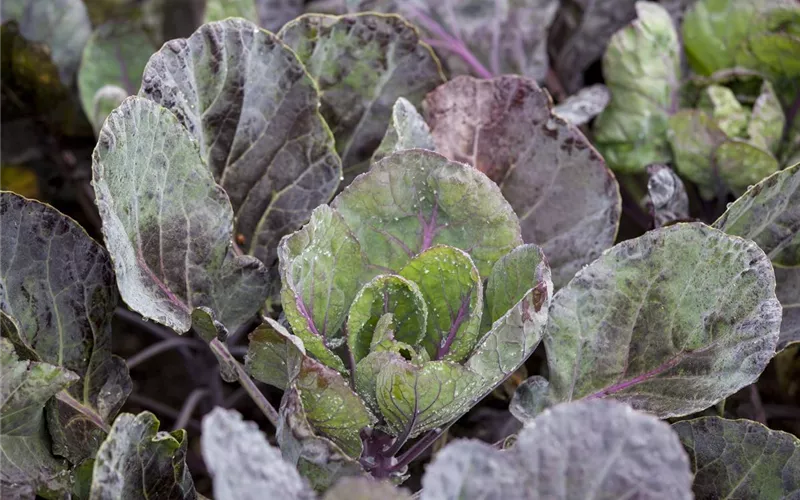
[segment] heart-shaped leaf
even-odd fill
[[[482,278],[487,277],[494,262],[521,243],[519,223],[511,207],[502,196],[496,185],[469,166],[450,161],[436,153],[420,150],[409,150],[396,153],[376,163],[367,174],[359,177],[332,202],[332,206],[341,214],[359,242],[370,264],[379,269],[398,272],[415,256],[437,244],[444,244],[466,251],[474,262]]]
[[[531,80],[512,75],[486,81],[468,77],[458,77],[429,94],[425,101],[425,115],[433,134],[437,150],[453,160],[469,163],[498,183],[503,194],[519,217],[524,241],[541,245],[554,271],[555,286],[563,286],[580,268],[593,260],[605,249],[612,245],[616,234],[621,210],[621,202],[617,184],[601,157],[579,130],[551,113],[549,96]]]
[[[545,337],[549,368],[550,396],[556,402],[587,398],[613,397],[661,417],[681,416],[703,410],[756,380],[774,354],[780,326],[781,309],[774,292],[775,280],[770,260],[753,242],[728,235],[704,225],[682,223],[651,231],[638,238],[618,244],[582,271],[554,297]]]
[[[308,224],[282,241],[278,251],[282,284],[282,301],[285,312],[295,334],[299,336],[310,353],[327,365],[343,372],[344,364],[331,350],[344,344],[345,336],[341,328],[345,321],[348,310],[360,287],[359,279],[364,272],[365,264],[360,245],[339,213],[325,204],[314,210]]]
[[[69,490],[70,480],[66,461],[53,456],[44,418],[44,405],[55,394],[78,380],[78,376],[62,368],[47,363],[21,360],[17,355],[11,342],[3,337],[0,341],[0,363],[3,368],[3,375],[0,379],[0,492],[9,498],[33,498],[37,493],[46,497],[62,497]],[[2,317],[3,336],[16,325],[3,313]]]
[[[295,468],[284,461],[279,450],[271,446],[264,435],[255,423],[243,421],[241,415],[235,411],[216,408],[203,419],[203,430],[201,442],[203,457],[213,479],[214,497],[218,500],[258,499],[265,496],[290,500],[311,500],[316,497]]]
[[[322,103],[321,111],[336,139],[336,147],[342,160],[345,186],[358,174],[367,170],[369,161],[385,134],[392,112],[392,108],[399,97],[404,97],[413,105],[419,105],[425,94],[444,81],[438,61],[428,46],[421,43],[414,27],[399,17],[367,13],[338,17],[315,14],[305,15],[281,28],[279,36],[297,55],[319,86]]]
[[[18,322],[18,331],[3,331],[4,335],[32,360],[45,362],[69,370],[80,377],[80,382],[71,386],[65,397],[49,406],[48,419],[55,452],[76,464],[93,455],[105,437],[108,425],[120,409],[131,390],[131,382],[125,362],[111,353],[111,323],[117,301],[112,264],[107,252],[87,235],[77,223],[49,206],[3,191],[0,195],[0,224],[4,228],[0,242],[0,293],[0,309]]]
[[[670,114],[677,111],[680,74],[680,44],[677,33],[668,12],[655,2],[636,2],[637,20],[612,36],[603,58],[603,72],[605,82],[612,94],[612,101],[595,122],[595,136],[598,148],[615,171],[630,173],[643,172],[646,166],[653,163],[664,163],[670,161],[671,157],[667,140],[667,120]]]
[[[262,304],[268,292],[267,271],[256,258],[236,254],[232,246],[233,212],[225,192],[217,185],[198,154],[197,146],[187,131],[169,111],[149,100],[134,97],[126,99],[109,117],[102,129],[93,156],[93,184],[103,225],[103,234],[117,274],[117,283],[122,297],[130,307],[146,317],[182,333],[190,330],[192,308],[206,306],[216,313],[219,321],[231,331],[249,320]]]
[[[146,33],[133,24],[111,23],[102,26],[93,32],[84,49],[78,76],[78,87],[83,110],[96,131],[100,129],[111,110],[121,103],[124,98],[137,93],[145,66],[150,56],[156,49]],[[117,97],[109,102],[113,95]]]
[[[731,420],[715,417],[705,417],[676,423],[672,427],[678,435],[689,456],[694,475],[693,493],[696,500],[709,500],[723,498],[794,498],[800,489],[800,440],[788,433],[771,430],[759,423],[746,420]]]
[[[432,359],[444,359],[460,363],[469,355],[479,338],[479,331],[483,306],[483,288],[481,278],[468,254],[458,249],[442,245],[437,245],[417,255],[401,270],[400,275],[417,284],[427,305],[428,312],[426,334],[422,342]],[[398,324],[403,325],[398,317]]]
[[[93,472],[90,500],[103,500],[109,498],[165,498],[190,500],[197,497],[193,481],[185,462],[187,447],[187,437],[184,429],[170,432],[159,431],[159,421],[152,413],[143,412],[137,415],[125,413],[119,415],[113,425],[108,437],[98,451]]]
[[[314,207],[328,201],[338,186],[341,169],[330,131],[319,113],[320,95],[313,81],[293,52],[273,35],[242,19],[228,19],[201,26],[190,38],[170,41],[151,58],[145,69],[140,94],[164,106],[174,113],[200,146],[200,154],[216,180],[226,191],[234,211],[237,238],[246,254],[254,255],[270,267],[276,259],[276,249],[281,237],[292,232],[307,220]]]
[[[643,499],[691,499],[692,476],[688,459],[677,437],[668,425],[649,415],[633,411],[626,405],[610,401],[593,401],[560,405],[545,412],[524,428],[511,449],[501,452],[484,443],[463,440],[452,443],[439,453],[426,470],[421,498],[433,500],[468,498],[544,498],[560,500],[580,498],[625,498],[631,495]]]
[[[428,126],[416,109],[407,99],[399,97],[393,106],[391,120],[383,139],[370,160],[374,163],[395,152],[407,149],[422,149],[435,150],[434,142]]]

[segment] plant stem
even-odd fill
[[[128,401],[134,404],[148,409],[158,413],[160,416],[164,416],[176,422],[180,415],[179,411],[164,403],[157,401],[146,396],[140,395],[132,392],[129,396]],[[199,433],[202,429],[200,424],[197,420],[189,419],[185,426]]]
[[[191,418],[199,402],[208,394],[208,390],[198,388],[191,393],[184,403],[174,423],[173,429],[177,430],[185,427]]]
[[[211,348],[221,361],[223,361],[235,370],[238,379],[241,385],[248,394],[271,423],[277,428],[279,419],[278,414],[241,365],[228,350],[227,346],[215,338],[209,344]]]
[[[148,347],[136,354],[126,360],[129,370],[157,355],[177,347],[184,346],[196,346],[196,341],[189,338],[175,337],[170,339],[159,342]]]
[[[442,429],[432,429],[425,434],[404,453],[398,457],[398,461],[395,465],[391,467],[390,472],[398,471],[407,466],[437,440],[442,434]]]

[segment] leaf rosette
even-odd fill
[[[278,435],[296,442],[294,459],[304,461],[302,420],[285,412],[303,412],[318,441],[322,438],[375,474],[402,472],[404,460],[393,458],[408,440],[447,425],[487,394],[525,361],[540,341],[553,288],[546,259],[538,246],[522,244],[519,221],[497,186],[480,171],[426,150],[412,149],[388,155],[359,177],[330,204],[317,207],[306,226],[282,240],[278,250],[285,315],[293,334],[274,322],[253,332],[246,362],[250,373],[259,380],[288,390],[282,406],[285,428]],[[288,401],[299,394],[301,405]]]

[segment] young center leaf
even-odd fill
[[[469,163],[498,183],[503,194],[519,217],[524,241],[541,245],[553,269],[553,278],[557,287],[563,286],[580,268],[593,260],[614,242],[621,211],[621,204],[618,185],[602,158],[578,129],[552,113],[549,96],[531,80],[515,76],[506,76],[487,81],[461,76],[438,88],[426,97],[424,105],[426,118],[431,127],[437,151],[454,160]]]
[[[57,393],[78,380],[78,376],[63,368],[42,362],[21,360],[18,356],[12,343],[7,338],[0,338],[0,362],[4,373],[0,380],[0,492],[4,498],[34,498],[36,494],[49,498],[61,498],[69,491],[70,479],[66,460],[53,456],[44,416],[44,404]],[[15,327],[14,323],[4,314],[0,312],[4,336]]]
[[[93,455],[105,437],[108,426],[125,401],[131,390],[131,382],[125,362],[111,353],[111,322],[117,302],[113,268],[106,250],[89,237],[77,223],[48,205],[3,191],[0,195],[0,223],[3,229],[0,241],[0,284],[2,312],[15,320],[18,329],[3,330],[3,335],[31,360],[45,362],[76,374],[80,379],[48,406],[48,423],[53,440],[53,451],[76,464]]]
[[[334,149],[333,136],[319,113],[320,95],[315,84],[294,53],[275,36],[242,19],[229,19],[203,25],[189,38],[170,41],[150,59],[145,70],[139,95],[158,103],[172,111],[200,146],[200,155],[218,183],[226,192],[234,211],[236,237],[245,253],[253,255],[270,267],[275,262],[277,245],[281,237],[295,230],[307,220],[314,207],[329,200],[339,184],[341,165]]]
[[[615,171],[628,173],[643,172],[648,164],[669,162],[671,157],[667,136],[667,120],[670,114],[677,111],[680,74],[680,42],[671,18],[664,8],[653,2],[636,2],[637,20],[612,36],[603,58],[603,76],[612,96],[611,102],[595,122],[595,135],[598,148]]]
[[[443,244],[464,250],[470,255],[482,278],[487,277],[494,262],[521,243],[519,223],[512,208],[489,179],[465,165],[449,161],[436,153],[420,150],[408,150],[394,154],[373,165],[369,173],[358,178],[332,202],[333,208],[339,212],[359,242],[370,264],[378,269],[399,272],[415,256],[437,244]]]
[[[674,162],[678,172],[697,186],[701,197],[705,199],[713,199],[721,186],[718,168],[714,168],[714,154],[719,146],[725,142],[727,138],[725,133],[708,113],[701,110],[685,109],[676,113],[668,118],[668,127],[667,138],[674,154]]]
[[[279,450],[270,445],[266,438],[255,423],[243,421],[241,415],[234,411],[217,408],[204,417],[201,444],[203,456],[213,480],[214,498],[218,500],[253,500],[267,496],[271,498],[284,498],[288,500],[312,500],[315,496],[295,467],[284,461]]]
[[[159,430],[160,423],[152,413],[144,412],[137,415],[125,413],[119,415],[115,421],[107,438],[98,451],[93,472],[90,500],[102,500],[110,498],[164,498],[190,500],[197,498],[193,481],[185,462],[188,442],[186,431],[180,430],[169,432]]]
[[[407,149],[423,149],[434,150],[435,146],[428,125],[413,105],[407,99],[399,97],[392,108],[391,120],[382,141],[372,156],[372,163],[376,162],[385,157],[395,152]]]
[[[133,24],[111,22],[102,26],[93,32],[83,50],[83,55],[78,73],[78,87],[81,103],[84,111],[95,131],[99,131],[108,115],[115,108],[127,97],[136,94],[140,84],[144,68],[150,56],[156,50],[148,34]]]
[[[582,271],[554,297],[544,340],[548,357],[550,386],[549,397],[554,402],[611,397],[661,417],[681,416],[703,410],[756,380],[774,354],[780,326],[781,307],[775,296],[775,279],[769,259],[753,242],[728,235],[704,225],[682,223],[651,231],[638,238],[618,244]]]
[[[123,299],[133,310],[182,334],[191,328],[191,314],[194,308],[204,306],[214,311],[218,320],[231,331],[250,319],[261,306],[268,292],[267,271],[258,260],[250,256],[236,255],[231,243],[234,215],[225,192],[217,185],[198,153],[197,146],[187,131],[170,111],[147,99],[132,96],[111,114],[102,129],[93,156],[93,184],[103,225],[103,234],[116,271],[118,286]]]
[[[771,430],[759,423],[746,420],[731,420],[715,417],[704,417],[675,423],[672,427],[678,435],[689,456],[694,475],[693,493],[696,500],[709,500],[723,498],[795,498],[800,489],[800,440],[788,433]]]
[[[688,459],[677,437],[667,424],[652,416],[634,411],[626,405],[611,401],[588,401],[561,405],[546,411],[525,427],[510,450],[502,452],[488,445],[472,441],[457,441],[447,446],[429,466],[423,479],[422,500],[473,498],[543,498],[563,500],[577,498],[624,498],[634,492],[637,499],[691,499],[691,473]]]
[[[344,171],[344,186],[369,168],[369,161],[385,134],[392,112],[392,108],[399,97],[405,97],[413,106],[418,106],[426,94],[444,81],[438,61],[429,47],[421,43],[414,27],[398,16],[366,13],[339,17],[316,14],[305,15],[287,24],[280,30],[279,36],[297,55],[319,87],[321,100],[321,112],[333,132]]]

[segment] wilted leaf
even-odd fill
[[[583,85],[583,73],[596,61],[600,59],[612,35],[636,17],[635,0],[563,0],[550,29],[548,40],[553,68],[566,90],[571,93],[578,92]]]
[[[770,262],[762,250],[749,240],[730,236],[701,224],[677,224],[649,232],[638,238],[618,244],[582,271],[554,297],[545,337],[549,367],[550,393],[554,401],[613,397],[663,418],[690,414],[704,409],[756,380],[774,354],[780,326],[780,306],[774,294],[774,276]]]
[[[426,35],[425,41],[436,49],[452,74],[473,74],[484,78],[504,74],[518,74],[538,80],[544,79],[548,68],[547,45],[547,30],[552,21],[558,6],[558,0],[523,0],[519,1],[475,0],[466,3],[458,0],[348,0],[349,10],[378,10],[398,13],[411,21]]]
[[[690,109],[684,109],[669,117],[667,136],[674,155],[676,168],[679,173],[697,185],[701,196],[705,199],[713,199],[718,191],[719,175],[713,163],[714,153],[719,145],[726,141],[726,135],[705,111]]]
[[[576,271],[596,258],[605,249],[612,245],[616,234],[621,210],[618,186],[602,158],[578,129],[551,113],[549,96],[531,80],[513,76],[506,76],[487,81],[466,77],[458,77],[430,94],[425,101],[425,114],[433,134],[437,150],[453,160],[469,163],[499,183],[502,192],[519,217],[524,241],[541,245],[554,271],[554,281],[557,287],[566,284]]]
[[[347,322],[348,346],[356,363],[360,362],[370,351],[375,340],[376,325],[382,316],[389,313],[393,315],[395,323],[394,338],[409,345],[418,345],[425,335],[429,311],[419,287],[414,281],[395,275],[379,275],[368,283],[358,292],[349,309]]]
[[[395,152],[407,149],[423,149],[434,150],[435,146],[428,126],[416,109],[407,99],[400,97],[395,103],[392,109],[391,121],[382,141],[370,160],[374,163]]]
[[[716,417],[705,417],[679,422],[672,426],[679,436],[687,452],[695,475],[693,488],[695,499],[708,500],[723,498],[794,498],[800,489],[800,441],[789,433],[771,430],[759,423],[746,420],[729,420]]]
[[[569,97],[563,102],[553,108],[553,113],[575,126],[586,124],[603,111],[609,104],[611,97],[609,90],[605,85],[597,84],[583,88],[577,93]]]
[[[516,216],[496,185],[467,165],[449,161],[436,153],[420,150],[409,150],[396,153],[375,164],[367,174],[361,176],[333,201],[332,205],[342,216],[357,238],[369,261],[374,267],[398,272],[415,256],[437,244],[449,245],[466,251],[473,260],[482,278],[487,277],[494,262],[521,243],[519,224]]]
[[[45,362],[71,371],[80,377],[80,382],[69,388],[71,406],[63,401],[54,402],[49,408],[48,422],[54,441],[53,450],[76,464],[93,455],[105,435],[106,422],[111,422],[132,389],[125,361],[111,354],[111,323],[117,301],[112,264],[106,251],[89,237],[79,225],[50,206],[4,191],[0,196],[0,224],[3,228],[0,244],[0,310],[17,320],[19,332],[2,332],[5,336],[31,356],[32,360]],[[82,413],[83,407],[97,416]]]
[[[83,55],[78,75],[78,87],[83,110],[97,132],[114,106],[105,105],[106,101],[111,98],[111,91],[106,86],[122,90],[123,99],[113,100],[118,105],[125,97],[136,94],[140,84],[144,68],[150,56],[156,50],[150,38],[134,24],[122,23],[110,23],[102,26],[94,31],[83,49]]]
[[[413,438],[424,432],[449,422],[469,408],[470,397],[481,387],[482,381],[480,376],[458,364],[448,361],[431,361],[418,366],[405,360],[400,355],[395,355],[380,371],[376,380],[376,398],[382,414],[390,430],[397,435],[402,434]]]
[[[348,184],[357,175],[367,170],[369,161],[385,134],[392,112],[392,107],[399,97],[404,97],[413,105],[419,105],[423,97],[444,80],[439,64],[429,47],[420,43],[416,30],[399,16],[364,14],[335,17],[318,14],[309,14],[285,25],[278,35],[295,52],[319,86],[322,103],[321,112],[333,132],[344,170],[344,185]]]
[[[91,26],[86,8],[81,0],[4,0],[1,12],[2,22],[17,21],[21,35],[30,42],[42,42],[49,48],[53,63],[58,67],[61,81],[65,86],[70,86],[80,63],[83,49],[91,33]]]
[[[258,22],[255,0],[205,0],[205,9],[203,19],[204,24],[216,21],[220,21],[230,17],[234,17],[243,18],[254,23]]]
[[[736,194],[742,193],[754,184],[780,169],[777,161],[770,153],[744,141],[734,139],[726,141],[719,145],[714,152],[713,161],[721,181]]]
[[[276,437],[284,459],[296,466],[301,475],[308,480],[316,491],[325,491],[341,477],[352,476],[362,476],[366,474],[357,460],[348,456],[338,446],[328,439],[316,435],[306,418],[297,388],[291,388],[284,393],[280,409],[280,419]]]
[[[649,177],[647,186],[648,192],[647,205],[654,222],[656,229],[674,222],[685,221],[690,218],[688,197],[682,181],[668,166],[660,164],[654,164],[647,167],[647,172]]]
[[[479,339],[479,332],[483,307],[483,288],[481,278],[468,254],[458,249],[443,245],[437,245],[417,255],[400,271],[400,275],[417,284],[428,307],[426,335],[421,342],[432,359],[443,359],[456,362],[462,362],[470,353]]]
[[[225,192],[217,185],[198,154],[197,147],[189,134],[169,111],[146,99],[131,97],[110,115],[102,129],[93,156],[93,183],[103,226],[105,241],[114,262],[118,286],[123,299],[134,310],[181,333],[188,331],[191,325],[191,312],[195,307],[206,306],[213,310],[222,324],[232,331],[249,319],[261,306],[268,292],[267,271],[254,257],[236,255],[231,245],[233,213]]]
[[[362,477],[344,477],[331,488],[326,491],[323,500],[411,500],[413,498],[407,490],[403,488],[397,488],[387,481],[378,481],[370,478]]]
[[[248,352],[245,358],[245,366],[247,370],[255,379],[283,390],[287,389],[296,378],[300,371],[302,362],[306,354],[305,348],[299,338],[290,334],[281,325],[268,318],[269,326],[261,325],[252,332],[249,337]]]
[[[0,379],[0,492],[4,498],[34,498],[35,494],[55,498],[63,497],[69,488],[70,480],[66,461],[54,457],[50,450],[50,442],[44,419],[44,404],[56,393],[78,380],[78,376],[62,368],[47,363],[21,360],[14,351],[14,347],[9,340],[3,337],[0,341],[0,364],[3,368],[3,375]],[[3,315],[3,335],[14,325]]]
[[[782,306],[783,312],[780,337],[776,350],[778,351],[782,350],[792,343],[800,342],[800,268],[775,268],[776,282],[776,295]]]
[[[178,430],[171,432],[159,431],[159,421],[152,413],[144,412],[137,415],[125,413],[119,415],[113,425],[108,437],[98,451],[93,474],[90,500],[104,500],[110,498],[150,498],[193,499],[197,497],[193,481],[185,462],[187,447],[186,431]]]
[[[252,500],[266,498],[280,498],[290,500],[312,500],[315,496],[295,467],[284,461],[279,450],[271,446],[256,424],[252,422],[243,421],[241,415],[235,411],[216,408],[203,419],[203,430],[201,442],[203,457],[213,481],[214,498],[218,500]]]
[[[340,162],[334,150],[333,138],[319,112],[320,96],[316,86],[294,54],[274,36],[241,19],[229,19],[201,26],[190,38],[170,41],[152,57],[145,68],[140,95],[161,104],[174,113],[200,146],[200,155],[230,199],[236,221],[235,230],[243,250],[271,267],[276,258],[276,249],[281,237],[292,232],[307,220],[314,207],[328,201],[338,186],[341,173]]]
[[[282,241],[278,251],[280,262],[280,272],[283,286],[281,294],[284,310],[295,334],[301,338],[307,350],[320,361],[340,371],[344,371],[344,363],[330,350],[339,347],[346,341],[342,329],[347,312],[360,287],[359,279],[364,271],[365,262],[358,242],[338,212],[323,204],[312,212],[310,223]]]
[[[603,59],[603,76],[612,96],[611,102],[595,122],[595,135],[598,147],[614,170],[627,173],[642,172],[648,164],[668,162],[671,158],[667,137],[667,118],[677,110],[680,73],[680,42],[668,12],[662,7],[652,2],[636,2],[636,8],[638,19],[612,36]]]
[[[777,267],[790,267],[800,265],[800,165],[796,165],[772,175],[754,186],[732,204],[724,214],[714,223],[715,227],[729,234],[753,240],[763,249]]]
[[[642,499],[691,499],[691,473],[688,459],[677,437],[668,425],[649,415],[633,411],[628,406],[610,401],[594,401],[560,405],[548,410],[525,427],[510,450],[501,452],[485,444],[472,441],[459,441],[446,447],[429,466],[423,479],[422,499],[499,498],[546,498],[551,499],[596,498],[624,498],[632,496]]]

